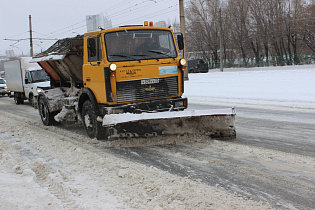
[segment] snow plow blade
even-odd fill
[[[103,126],[108,128],[109,139],[143,137],[151,137],[161,135],[205,135],[215,139],[231,139],[236,138],[236,133],[234,124],[235,116],[234,108],[229,109],[199,110],[166,112],[148,113],[134,114],[130,113],[106,115],[103,119]]]

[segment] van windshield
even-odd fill
[[[42,69],[42,70],[31,71],[30,74],[31,72],[32,81],[33,83],[38,82],[50,81],[49,80],[50,78],[49,77],[45,71],[45,70]]]
[[[108,61],[112,62],[123,61],[141,60],[150,59],[175,58],[177,57],[177,53],[174,42],[172,34],[170,31],[159,30],[155,30],[125,30],[116,32],[112,32],[105,34],[105,42]]]

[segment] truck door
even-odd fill
[[[94,94],[98,103],[104,103],[105,101],[105,88],[104,67],[104,62],[102,58],[102,48],[100,36],[99,35],[97,36],[91,36],[87,38],[87,60],[88,62],[84,64],[83,69],[83,82],[86,84],[85,87],[89,88]]]
[[[32,81],[31,79],[32,79],[29,71],[25,71],[25,78],[24,85],[25,83],[24,88],[26,98],[29,98],[29,93],[31,92],[32,84],[31,85]]]

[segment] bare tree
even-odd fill
[[[199,52],[203,52],[203,56],[209,60],[211,59],[215,60],[219,60],[218,52],[219,48],[219,31],[217,19],[217,12],[219,0],[208,0],[210,1],[202,0],[196,0],[190,2],[188,9],[187,15],[188,23],[188,35],[187,39],[189,43],[189,49]]]
[[[307,5],[305,11],[306,17],[311,17],[303,20],[303,40],[312,52],[315,53],[315,4],[311,5]]]
[[[269,57],[273,55],[276,59],[275,65],[287,65],[300,63],[300,53],[315,52],[314,36],[315,38],[315,2],[302,0],[227,0],[221,5],[223,17],[223,25],[222,30],[224,50],[224,58],[232,60],[234,57],[241,57],[245,66],[248,65],[249,58],[255,58],[256,66],[262,65],[263,58],[270,63]],[[205,58],[215,60],[219,60],[218,50],[219,52],[219,0],[191,0],[187,7],[188,31],[188,47],[189,51],[202,52]]]

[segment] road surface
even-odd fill
[[[101,147],[96,144],[96,148],[105,152],[113,154],[118,157],[122,157],[148,166],[152,166],[175,175],[201,181],[211,186],[222,187],[234,194],[257,201],[269,203],[275,208],[284,209],[315,209],[315,200],[315,110],[283,107],[268,107],[240,105],[236,107],[236,121],[237,139],[221,141],[205,139],[204,137],[171,137],[167,145],[126,145],[110,147]],[[40,122],[39,114],[27,103],[23,105],[15,105],[13,100],[6,97],[0,97],[0,110],[18,116]],[[64,125],[53,131],[68,129],[82,136],[86,136],[80,125]],[[217,105],[209,106],[194,104],[190,104],[190,109],[202,109],[222,107]],[[188,139],[191,141],[181,141],[181,139]]]

